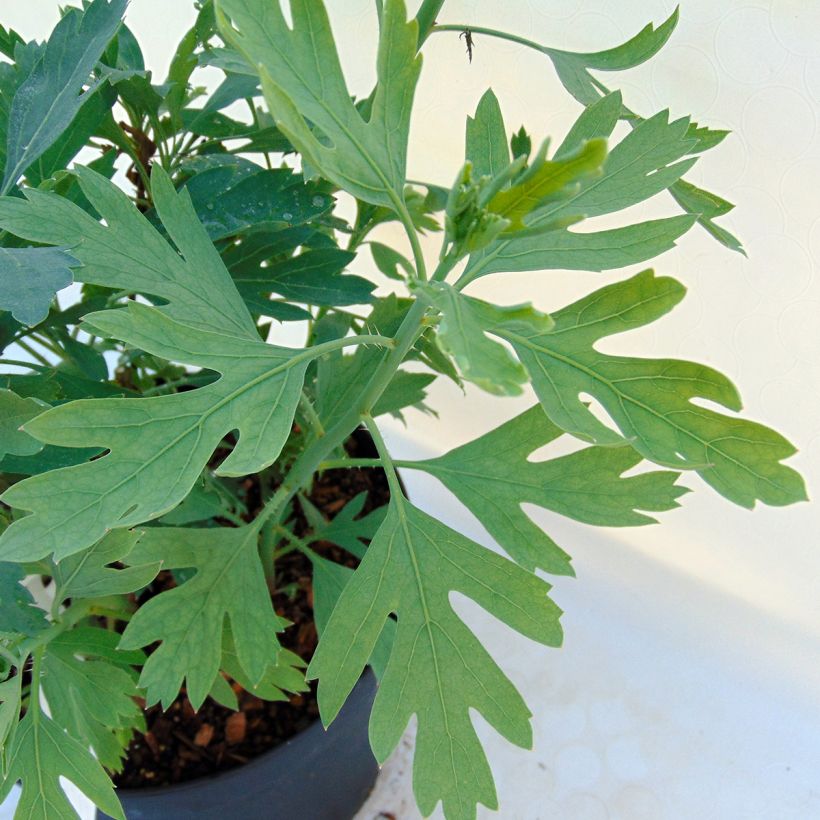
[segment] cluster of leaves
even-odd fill
[[[168,706],[183,688],[195,708],[208,697],[236,706],[229,680],[274,700],[318,677],[322,719],[331,722],[368,663],[381,679],[369,729],[375,756],[386,760],[413,715],[419,724],[413,779],[420,809],[428,815],[440,801],[448,818],[475,818],[477,803],[497,806],[491,771],[469,713],[474,708],[502,735],[524,748],[531,744],[530,713],[514,686],[450,605],[451,593],[463,593],[521,634],[550,647],[561,645],[560,613],[538,571],[571,576],[571,558],[521,508],[526,502],[592,525],[637,526],[678,505],[680,472],[691,471],[737,505],[787,504],[806,497],[801,478],[783,462],[795,449],[776,432],[740,417],[738,392],[725,376],[694,362],[601,354],[598,341],[659,319],[685,296],[682,284],[645,269],[566,306],[492,305],[465,292],[477,277],[514,271],[605,271],[640,264],[667,250],[697,222],[734,251],[740,243],[713,220],[732,206],[682,179],[700,155],[726,135],[661,112],[641,119],[591,72],[627,69],[652,56],[672,33],[678,14],[609,51],[579,55],[537,44],[584,109],[555,151],[547,140],[536,151],[523,127],[510,138],[497,98],[488,90],[467,122],[465,157],[452,186],[407,183],[409,120],[426,37],[463,27],[434,23],[444,0],[427,0],[410,20],[402,0],[377,2],[380,28],[376,86],[365,100],[350,97],[323,2],[290,0],[291,20],[270,0],[203,0],[162,84],[155,82],[123,17],[126,0],[94,0],[82,8],[69,8],[44,44],[0,28],[0,230],[0,482],[3,490],[0,544],[0,799],[21,779],[20,817],[73,816],[59,779],[69,779],[111,816],[123,817],[110,781],[143,717],[135,698]],[[434,460],[391,461],[374,418],[426,407],[426,389],[441,376],[502,396],[517,395],[530,383],[539,403],[500,427]],[[314,566],[314,615],[322,639],[308,670],[276,638],[288,624],[274,611],[269,592],[280,553],[299,548]],[[392,489],[389,507],[362,517],[362,495],[327,522],[303,495],[318,470],[330,467],[384,467]],[[397,480],[395,466],[429,473],[473,511],[504,554],[481,546],[410,504]],[[681,215],[601,230],[572,229],[578,222],[629,208],[667,190],[681,206]],[[360,423],[368,427],[380,452],[377,460],[348,459],[343,444]],[[405,228],[411,253],[375,241],[372,231],[393,219]],[[314,541],[333,541],[360,560],[355,572],[318,554]],[[567,436],[585,443],[570,453],[533,462],[532,453]],[[288,322],[305,323],[306,343],[297,348],[271,343]],[[211,95],[195,85],[196,70],[205,66],[221,70],[223,81]],[[418,235],[442,234],[438,263],[429,272]],[[164,570],[177,584],[138,605],[136,596]],[[297,498],[313,530],[307,538],[291,533],[292,502]],[[255,475],[265,504],[253,509],[241,491],[245,476]],[[383,279],[348,273],[366,249]],[[48,577],[49,610],[35,604],[27,583]],[[341,194],[356,200],[351,225],[334,211]],[[73,281],[77,299],[61,306],[54,294]],[[511,36],[472,26],[474,35]],[[632,128],[614,142],[621,120]]]

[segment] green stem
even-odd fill
[[[395,468],[395,464],[391,458],[377,424],[371,416],[365,415],[362,419],[375,444],[386,473],[392,499],[398,504],[403,497],[403,494],[397,473]]]
[[[408,311],[393,340],[393,346],[381,363],[376,368],[370,380],[359,396],[333,425],[327,429],[324,436],[313,441],[296,459],[282,484],[264,506],[250,527],[258,533],[266,520],[280,515],[291,498],[310,481],[321,463],[337,448],[341,446],[360,422],[362,415],[367,415],[392,379],[395,372],[424,328],[423,321],[427,308],[423,302],[416,300]]]
[[[318,469],[321,471],[332,469],[359,469],[380,468],[384,466],[380,457],[375,458],[349,458],[327,459],[321,462]],[[396,466],[410,469],[414,469],[416,462],[409,460],[392,459],[392,463]]]
[[[441,25],[435,25],[431,28],[430,33],[447,32],[463,32],[468,29],[472,34],[481,34],[516,43],[536,50],[542,53],[549,55],[553,50],[534,41],[511,33],[491,28],[481,27],[464,24],[443,24]]]
[[[21,656],[33,653],[47,644],[61,633],[71,628],[78,622],[90,614],[93,608],[92,601],[88,599],[73,603],[70,607],[60,614],[60,620],[53,623],[46,629],[20,643],[20,650]]]
[[[432,31],[438,28],[435,24],[435,18],[443,6],[445,0],[423,0],[415,19],[417,20],[419,26],[418,43],[419,49]]]
[[[40,689],[42,663],[45,646],[40,644],[32,653],[33,659],[32,663],[28,710],[30,711],[35,721],[39,718],[41,708],[39,699]]]
[[[260,535],[259,554],[263,570],[266,580],[272,587],[274,582],[275,574],[275,560],[277,539],[274,537],[275,525],[268,521],[261,530]]]
[[[254,102],[252,98],[246,98],[245,100],[250,109],[251,114],[254,126],[257,131],[261,130],[257,111]],[[264,159],[268,170],[272,170],[272,165],[269,153],[267,152],[263,152]]]
[[[51,362],[29,344],[22,339],[18,339],[16,343],[22,349],[32,356],[43,365],[53,369],[54,363]]]
[[[65,355],[65,351],[57,345],[57,343],[52,340],[43,333],[36,333],[32,335],[33,340],[40,344],[42,346],[62,359]]]
[[[320,418],[308,396],[302,391],[300,398],[300,408],[315,432],[316,436],[320,438],[325,435],[325,430]]]
[[[406,232],[411,245],[416,271],[417,278],[423,281],[427,278],[426,266],[418,235],[409,212],[403,200],[397,200],[395,204],[397,212]]]
[[[55,366],[51,365],[47,366],[15,359],[3,358],[0,362],[0,364],[14,366],[30,368],[34,370],[45,371],[53,370]]]
[[[290,546],[277,550],[274,554],[274,559],[277,559],[297,549],[303,552],[310,552],[307,542],[304,539],[300,538],[283,526],[276,526],[275,529],[279,534],[287,540]]]
[[[382,466],[382,461],[378,458],[339,458],[335,459],[327,459],[322,461],[317,470],[322,471],[333,469],[377,468]]]
[[[0,645],[0,656],[6,659],[10,665],[18,669],[21,669],[25,662],[25,658],[21,659],[20,657],[14,655],[4,647]]]

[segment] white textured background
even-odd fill
[[[554,595],[565,610],[566,647],[557,653],[515,639],[468,606],[462,607],[526,696],[535,714],[535,752],[515,750],[477,721],[497,774],[502,817],[528,820],[780,819],[820,818],[820,516],[816,505],[746,511],[731,507],[692,476],[685,481],[696,490],[655,528],[596,531],[544,515],[539,518],[574,557],[578,580],[559,579]],[[744,241],[749,259],[727,252],[696,227],[656,263],[657,270],[679,277],[691,290],[683,304],[655,326],[610,340],[608,350],[692,358],[724,370],[738,382],[749,416],[780,429],[801,449],[792,463],[804,473],[812,495],[820,484],[820,189],[820,3],[810,0],[762,2],[682,0],[680,24],[666,48],[646,66],[602,78],[644,116],[666,107],[709,126],[730,128],[734,134],[702,159],[687,178],[738,204],[723,223]],[[477,35],[472,66],[456,33],[435,35],[428,42],[413,128],[409,176],[449,185],[463,158],[464,120],[489,85],[497,92],[509,131],[524,123],[536,140],[551,134],[559,140],[580,110],[558,84],[545,56]],[[448,0],[439,21],[500,27],[562,49],[595,50],[621,43],[650,20],[660,23],[675,6],[666,0]],[[432,390],[439,421],[411,413],[409,430],[390,424],[389,437],[399,455],[439,452],[476,436],[529,404],[468,390],[466,397],[444,381]],[[529,300],[548,311],[632,271],[609,274],[497,274],[482,280],[472,293],[506,303]],[[328,0],[352,91],[367,92],[372,84],[375,24],[372,0]],[[133,0],[128,18],[161,80],[177,40],[194,16],[187,0]],[[402,820],[418,816],[410,802],[407,749],[389,765],[380,789],[360,816],[368,819],[388,810]],[[2,3],[2,20],[28,37],[44,37],[57,18],[55,0]],[[435,485],[408,480],[416,500],[487,544],[481,528]],[[648,218],[675,212],[663,195],[629,215]]]

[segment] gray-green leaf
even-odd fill
[[[30,456],[41,451],[43,447],[42,443],[21,429],[23,424],[46,410],[48,406],[39,400],[32,398],[23,398],[10,390],[0,388],[0,459],[10,454],[16,456]]]
[[[64,778],[72,783],[98,807],[116,820],[126,820],[112,783],[102,766],[81,742],[69,735],[53,720],[44,714],[41,708],[30,708],[16,729],[7,753],[8,771],[0,793],[0,798],[4,797],[11,785],[21,779],[22,789],[15,816],[32,820],[79,820],[79,816],[72,807],[59,780]]]
[[[93,83],[81,94],[82,86],[87,83],[92,70],[119,26],[128,0],[94,0],[85,10],[69,9],[52,32],[42,57],[16,92],[12,102],[8,120],[6,163],[0,192],[7,194],[28,167],[52,145],[69,126],[77,113],[97,87]]]
[[[160,701],[166,709],[177,695],[184,679],[190,701],[197,709],[207,696],[220,669],[224,628],[228,621],[238,662],[252,683],[259,683],[269,666],[276,663],[279,647],[276,635],[286,624],[274,611],[258,554],[256,530],[248,527],[233,529],[224,528],[194,529],[156,527],[147,529],[127,560],[144,564],[159,562],[167,569],[196,568],[194,576],[179,586],[161,593],[142,606],[128,624],[120,645],[124,649],[141,648],[159,640],[161,644],[148,658],[140,678],[140,686],[145,689],[148,703]]]
[[[80,266],[81,262],[64,249],[56,248],[0,248],[0,309],[8,310],[21,323],[32,326],[45,319],[56,293],[73,282],[72,269]]]
[[[293,23],[290,27],[279,4],[261,0],[218,0],[216,6],[222,35],[238,48],[260,72],[264,95],[276,123],[312,167],[340,187],[363,201],[397,210],[403,209],[407,142],[412,101],[422,61],[417,55],[418,23],[408,20],[403,0],[386,0],[380,37],[377,65],[377,82],[367,118],[355,106],[347,88],[324,4],[321,0],[292,0],[290,7]]]
[[[502,548],[518,563],[528,570],[543,569],[554,574],[573,575],[569,557],[521,508],[524,503],[534,504],[582,522],[603,526],[633,526],[653,523],[655,519],[641,511],[664,511],[678,506],[676,499],[688,490],[675,484],[679,473],[668,471],[652,471],[629,477],[622,476],[643,459],[632,447],[590,447],[567,455],[534,462],[529,459],[535,451],[559,438],[564,432],[549,421],[539,404],[492,431],[435,459],[404,465],[433,474],[468,507]]]
[[[757,499],[769,505],[782,505],[805,499],[805,487],[799,474],[780,462],[796,451],[784,437],[763,425],[716,411],[700,404],[705,400],[739,412],[742,403],[732,382],[708,366],[680,360],[641,358],[603,354],[594,347],[599,340],[649,323],[672,309],[683,297],[686,289],[674,279],[656,276],[649,269],[625,281],[609,285],[553,314],[555,329],[545,334],[522,329],[496,328],[498,335],[510,342],[532,377],[533,386],[549,418],[559,427],[583,439],[607,445],[628,441],[644,458],[678,469],[693,469],[722,495],[742,506],[753,507]],[[597,419],[581,396],[585,393],[600,403],[620,430],[620,435]]]
[[[532,741],[528,710],[518,692],[449,604],[452,591],[464,594],[517,631],[547,646],[561,645],[560,610],[547,598],[548,584],[504,558],[458,534],[400,498],[393,497],[385,521],[335,606],[307,675],[319,678],[320,711],[326,725],[334,719],[371,655],[392,612],[397,618],[396,634],[387,667],[381,681],[370,721],[370,742],[378,761],[384,761],[398,742],[412,714],[418,721],[413,781],[419,808],[427,816],[441,799],[447,817],[474,818],[476,802],[495,808],[497,803],[492,775],[468,712],[474,708],[499,732],[516,745],[529,747]]]

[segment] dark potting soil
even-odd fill
[[[145,711],[147,730],[144,735],[135,735],[128,749],[124,770],[113,778],[119,788],[135,789],[176,784],[226,771],[276,747],[305,729],[319,718],[314,682],[308,692],[290,696],[289,701],[271,702],[261,700],[232,682],[239,704],[239,711],[233,711],[208,698],[198,712],[194,711],[183,690],[166,712],[158,704]],[[293,623],[279,637],[281,644],[309,661],[316,647],[317,637],[313,620],[311,563],[301,552],[293,551],[277,559],[275,587],[271,596],[276,612]],[[316,479],[309,498],[328,518],[332,518],[348,501],[363,491],[369,493],[362,515],[388,502],[389,494],[386,477],[381,469],[328,470]],[[352,457],[372,457],[377,454],[368,434],[360,430],[353,435],[345,446]],[[328,558],[354,568],[358,561],[343,549],[326,542],[316,542],[312,548]],[[140,602],[175,584],[170,573],[163,572]],[[296,503],[294,532],[300,536],[309,531],[307,523]],[[247,499],[261,496],[257,487],[248,486]]]

